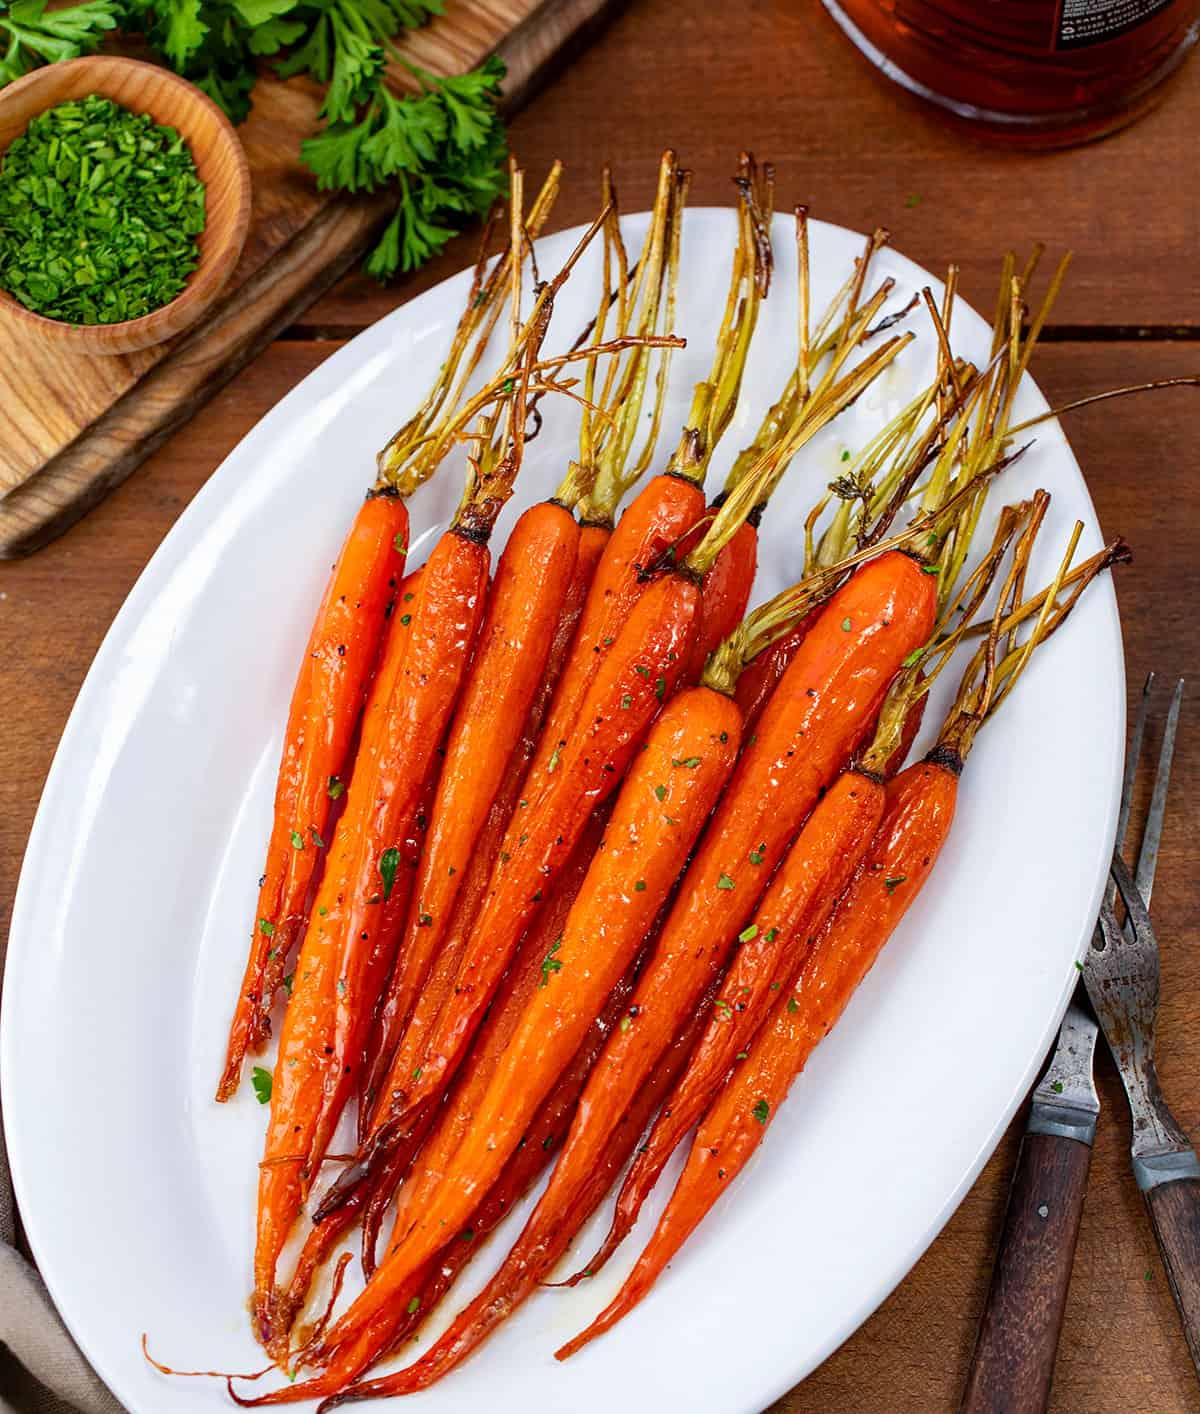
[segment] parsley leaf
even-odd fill
[[[19,78],[42,64],[75,58],[95,51],[107,32],[117,27],[121,0],[87,0],[46,14],[46,0],[15,0],[0,16],[0,30],[7,38],[7,47],[0,61],[0,86]]]
[[[259,1103],[264,1105],[270,1102],[272,1096],[273,1082],[272,1073],[263,1067],[255,1066],[252,1071],[251,1080],[253,1091]]]
[[[384,887],[384,902],[388,901],[393,889],[397,870],[400,858],[400,852],[397,847],[391,846],[384,850],[380,857],[378,868]]]

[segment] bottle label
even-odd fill
[[[1062,0],[1057,29],[1055,48],[1059,50],[1073,50],[1114,39],[1137,27],[1168,7],[1174,0]]]

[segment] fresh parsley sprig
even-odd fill
[[[400,99],[380,84],[358,118],[333,122],[300,149],[322,190],[374,191],[393,183],[398,189],[397,209],[367,263],[367,271],[380,279],[415,268],[440,251],[464,220],[483,215],[507,187],[505,132],[492,102],[505,69],[494,56],[473,73],[441,80],[414,68],[422,89],[418,95]]]
[[[9,5],[0,5],[0,31],[5,41],[5,51],[0,63],[0,87],[47,63],[58,62],[94,52],[108,32],[118,27],[122,7],[121,0],[84,0],[69,7],[46,13],[46,0],[16,0]]]

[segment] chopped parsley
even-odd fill
[[[545,987],[548,983],[551,974],[561,971],[563,965],[562,961],[555,956],[561,946],[562,936],[560,935],[553,943],[541,965],[541,979],[540,986]]]
[[[735,887],[735,881],[725,873],[721,873],[717,883],[717,888],[721,890],[733,890]]]
[[[768,1102],[764,1099],[760,1098],[755,1104],[752,1109],[752,1113],[755,1119],[763,1126],[767,1123],[770,1113],[770,1107]]]
[[[388,901],[394,888],[395,878],[400,859],[400,850],[395,846],[391,846],[384,850],[380,857],[378,868],[384,887],[384,902]]]
[[[251,1080],[253,1091],[259,1103],[264,1105],[270,1102],[272,1096],[273,1082],[272,1073],[263,1067],[255,1066],[252,1071]]]

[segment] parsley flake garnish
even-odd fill
[[[545,987],[548,983],[551,973],[561,971],[563,964],[555,955],[558,951],[562,942],[561,934],[553,943],[541,965],[541,978],[540,987]]]
[[[388,901],[393,890],[396,874],[400,859],[400,852],[398,847],[392,846],[384,850],[380,857],[378,868],[384,887],[384,902]]]
[[[273,1082],[272,1073],[263,1067],[255,1066],[252,1071],[251,1080],[253,1091],[259,1103],[264,1105],[269,1103],[272,1097]]]

